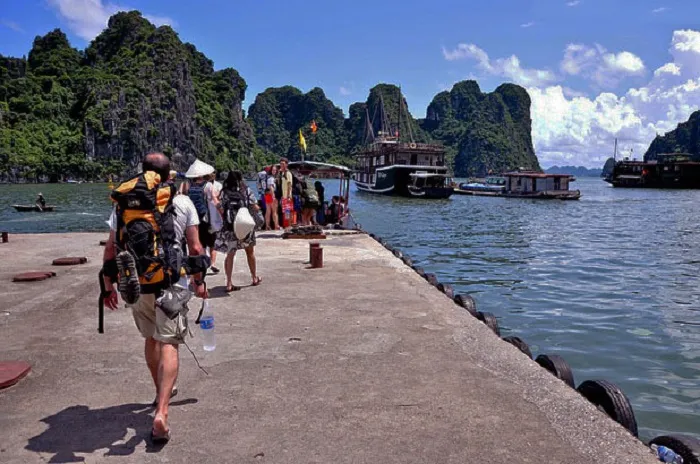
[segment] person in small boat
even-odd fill
[[[38,206],[43,210],[46,206],[46,202],[41,192],[39,192],[35,204]]]

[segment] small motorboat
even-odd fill
[[[483,180],[477,180],[466,183],[461,183],[458,187],[454,189],[455,193],[460,194],[469,195],[492,196],[501,196],[505,191],[506,178],[498,176],[490,176]]]
[[[55,207],[51,205],[47,205],[41,208],[37,205],[12,205],[18,212],[53,212]]]

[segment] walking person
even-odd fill
[[[276,178],[278,171],[277,166],[273,165],[270,170],[270,175],[267,176],[266,181],[265,195],[264,196],[266,208],[265,215],[265,224],[267,230],[279,230],[278,211],[279,203],[276,197]],[[271,222],[274,226],[274,229],[271,228]]]
[[[209,181],[210,176],[215,172],[214,167],[196,159],[185,174],[187,180],[181,184],[181,192],[189,197],[197,210],[199,221],[199,239],[201,244],[205,249],[212,250],[215,246],[215,235],[211,231],[211,220],[209,214],[209,210],[205,188]]]
[[[208,177],[207,182],[204,188],[204,193],[207,200],[209,220],[209,232],[211,236],[208,243],[209,247],[208,251],[211,259],[211,269],[214,274],[217,274],[221,271],[216,266],[216,257],[217,253],[215,247],[216,239],[223,225],[223,220],[219,212],[219,196],[223,187],[221,183],[216,180],[216,172]]]
[[[293,178],[292,174],[288,169],[288,162],[287,158],[281,158],[280,163],[280,168],[275,180],[276,184],[276,196],[278,203],[280,216],[282,219],[282,224],[285,228],[291,225],[291,213],[294,209],[294,205],[292,196]]]
[[[241,209],[247,208],[254,218],[258,213],[259,207],[256,200],[256,194],[245,184],[241,171],[231,171],[224,183],[220,198],[220,213],[224,220],[224,225],[216,242],[216,249],[220,252],[225,253],[226,291],[229,292],[241,289],[232,284],[233,268],[236,251],[241,249],[245,250],[248,266],[251,274],[252,286],[257,286],[262,282],[262,278],[257,275],[256,261],[254,250],[256,243],[254,228],[244,238],[239,239],[234,230],[236,216]]]
[[[209,262],[199,241],[199,218],[194,205],[186,195],[175,195],[174,183],[168,181],[170,161],[164,154],[152,153],[143,158],[143,173],[136,177],[137,182],[128,181],[116,188],[112,197],[118,203],[109,219],[110,233],[103,255],[104,292],[101,297],[108,308],[116,311],[119,301],[115,288],[116,282],[122,298],[131,309],[135,324],[145,340],[145,357],[156,391],[155,412],[151,435],[153,442],[167,442],[171,436],[168,421],[168,406],[175,389],[179,366],[179,345],[184,343],[187,332],[187,311],[184,303],[174,315],[163,312],[173,310],[172,306],[160,299],[163,295],[175,296],[185,303],[191,296],[187,276],[181,277],[181,270],[172,268],[165,258],[181,252],[179,243],[186,243],[189,255],[198,261],[190,269],[190,277],[196,296],[204,298],[208,295],[203,280]],[[155,235],[167,253],[155,256],[150,240],[139,240],[144,229],[158,225],[158,231]],[[153,264],[158,264],[162,272],[150,274],[138,271],[145,266],[148,270]],[[155,206],[152,210],[131,206],[141,204],[139,198]],[[162,214],[154,214],[166,196],[167,203]]]

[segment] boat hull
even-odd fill
[[[354,181],[358,191],[363,192],[382,195],[399,196],[412,198],[435,199],[442,199],[449,198],[454,192],[452,188],[448,187],[435,187],[411,188],[412,183],[411,174],[421,171],[426,171],[430,173],[443,173],[447,170],[428,166],[413,166],[395,165],[376,169],[375,182],[373,183],[358,181],[356,177]]]
[[[53,206],[48,206],[48,205],[41,209],[38,206],[34,205],[13,205],[14,208],[19,212],[53,212],[55,207]]]

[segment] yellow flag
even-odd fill
[[[306,152],[307,148],[305,139],[302,133],[301,129],[299,129],[299,143],[304,152]]]

